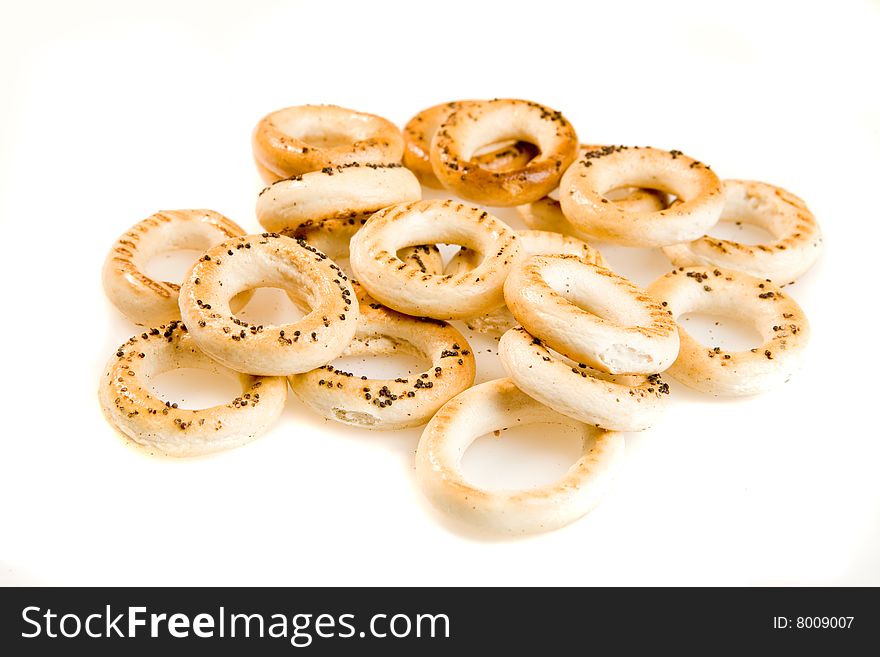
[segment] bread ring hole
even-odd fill
[[[453,275],[469,271],[483,262],[484,256],[478,251],[471,246],[452,243],[438,243],[427,247],[438,251],[442,260],[443,273]],[[404,249],[412,247],[403,246],[397,253],[397,257],[410,264],[415,264],[412,257],[404,259],[402,256]],[[450,269],[449,265],[454,259],[457,261],[456,266]],[[455,257],[461,254],[461,257]],[[426,273],[433,273],[429,271]]]
[[[679,197],[674,194],[668,193],[659,190],[625,186],[609,189],[602,196],[610,201],[615,202],[631,199],[634,195],[638,195],[641,192],[647,192],[653,194],[659,194],[665,207],[668,207],[677,202]]]
[[[178,404],[178,408],[196,410],[226,404],[242,394],[242,388],[239,379],[230,372],[216,372],[194,367],[182,367],[150,376],[150,387],[156,398],[165,402]]]
[[[522,168],[541,153],[539,146],[529,141],[510,139],[481,146],[474,151],[472,159],[483,168],[493,171],[507,171]]]
[[[542,422],[499,429],[476,438],[464,453],[461,464],[463,476],[470,484],[485,490],[525,490],[550,484],[560,479],[566,472],[583,454],[583,431],[572,425],[549,422]]]
[[[680,316],[677,320],[689,335],[708,348],[718,347],[725,352],[733,352],[746,351],[759,346],[765,342],[753,324],[740,318],[715,314],[696,312],[692,312]]]
[[[510,141],[521,141],[537,145],[538,156],[543,155],[544,146],[551,147],[559,138],[557,122],[540,120],[538,113],[530,111],[523,112],[521,107],[496,105],[492,107],[485,107],[479,117],[466,124],[459,123],[456,130],[461,160],[472,161],[477,152],[489,146]],[[469,116],[472,120],[477,117]]]
[[[612,270],[642,287],[646,287],[652,282],[661,276],[669,272],[672,266],[669,260],[660,249],[652,248],[630,247],[608,243],[590,242],[601,251],[602,255]]]
[[[144,264],[142,270],[144,274],[155,281],[168,282],[180,285],[191,268],[204,253],[204,249],[168,249],[151,256]]]
[[[708,235],[715,238],[747,245],[765,244],[778,239],[766,227],[746,218],[739,219],[723,218],[709,230]]]
[[[388,336],[376,335],[358,335],[346,349],[341,357],[331,363],[334,369],[350,372],[358,377],[365,376],[369,379],[381,380],[412,377],[431,368],[431,361],[427,356],[411,343]]]
[[[308,308],[303,301],[296,300],[285,290],[273,287],[259,287],[252,290],[253,295],[249,302],[240,310],[236,313],[236,317],[253,325],[276,326],[293,323],[299,320],[308,313]]]
[[[369,133],[368,126],[350,122],[327,120],[323,117],[307,114],[295,113],[293,114],[282,114],[275,117],[274,122],[276,128],[283,133],[291,136],[315,148],[327,148],[344,147],[367,138]]]
[[[403,248],[398,250],[395,255],[399,259],[403,262],[418,267],[422,273],[434,275],[442,273],[442,257],[437,246],[430,244],[422,244]]]
[[[328,131],[309,133],[297,137],[309,146],[322,149],[348,146],[358,140],[353,139],[351,135],[327,130]]]

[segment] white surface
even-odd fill
[[[330,3],[12,3],[4,1],[0,23],[0,214],[3,224],[3,429],[0,441],[0,582],[90,584],[880,584],[880,497],[877,420],[877,175],[880,170],[880,96],[877,83],[880,6],[877,2],[795,3],[579,3],[565,8],[549,3]],[[127,446],[103,420],[95,392],[100,371],[114,348],[135,331],[103,298],[99,273],[106,251],[120,232],[160,208],[211,207],[256,230],[253,207],[260,185],[251,160],[249,133],[260,116],[284,105],[331,102],[380,114],[402,124],[418,109],[449,98],[528,97],[564,111],[584,141],[675,147],[711,164],[721,176],[760,179],[785,187],[808,201],[826,234],[826,255],[791,292],[812,319],[813,339],[806,368],[782,389],[757,398],[720,402],[674,386],[669,412],[654,430],[627,437],[628,463],[613,493],[591,516],[557,533],[515,540],[488,539],[451,525],[428,506],[415,485],[412,466],[419,430],[375,435],[324,422],[291,398],[280,425],[252,445],[210,458],[176,461],[150,458]],[[518,440],[514,450],[484,440],[465,461],[479,481],[521,483],[533,441]],[[643,284],[667,268],[661,257],[634,264],[638,253],[614,253],[612,261]],[[538,479],[565,467],[565,437],[541,463]],[[481,379],[498,374],[494,350],[480,355]],[[495,458],[513,461],[511,479],[499,477]]]

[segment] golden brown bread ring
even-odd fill
[[[353,338],[356,330],[358,311],[349,279],[332,260],[312,246],[275,233],[262,233],[229,240],[209,250],[194,266],[181,286],[180,297],[181,315],[200,348],[209,355],[236,371],[259,375],[286,375],[311,370],[338,357]],[[278,326],[254,325],[236,318],[229,307],[229,299],[244,290],[260,287],[280,287],[311,311],[298,321]]]
[[[282,412],[287,397],[287,383],[283,377],[263,377],[238,374],[221,365],[200,350],[182,322],[173,321],[133,337],[121,346],[107,364],[99,388],[99,396],[103,411],[110,422],[131,440],[170,456],[193,456],[235,447],[250,441],[266,431]],[[149,378],[170,370],[189,367],[204,369],[219,375],[232,374],[241,382],[242,394],[226,404],[202,409],[189,410],[159,399],[150,391]]]
[[[265,230],[272,232],[295,231],[303,224],[319,222],[326,219],[349,218],[372,213],[389,206],[421,199],[421,187],[415,175],[400,164],[380,165],[354,163],[346,166],[329,167],[276,182],[261,191],[256,204],[257,219]]]
[[[670,376],[694,389],[711,394],[733,396],[751,395],[766,391],[787,381],[800,365],[810,334],[807,318],[798,304],[773,283],[739,272],[713,267],[698,266],[676,269],[649,285],[648,292],[660,300],[673,318],[692,312],[705,312],[740,318],[750,318],[764,341],[760,346],[746,351],[732,352],[700,344],[679,325],[680,347],[679,355],[667,372]]]
[[[781,284],[794,281],[812,267],[822,252],[822,235],[814,216],[801,199],[783,189],[761,182],[738,180],[724,180],[724,206],[720,221],[738,221],[763,227],[776,237],[773,242],[751,245],[705,236],[691,242],[663,247],[664,254],[677,266],[719,266],[743,272],[762,279],[767,278]]]
[[[554,354],[539,340],[519,326],[505,332],[499,343],[498,352],[505,370],[519,388],[536,400],[571,418],[606,429],[625,432],[645,430],[651,426],[661,414],[669,387],[658,374],[646,375],[612,375],[596,371],[582,362],[573,366]]]
[[[271,183],[270,175],[283,178],[355,162],[376,164],[399,163],[403,152],[403,139],[399,130],[393,123],[381,117],[332,105],[303,105],[281,109],[267,115],[258,122],[252,137],[253,153],[262,177]]]
[[[537,230],[551,231],[573,236],[586,241],[588,237],[572,226],[562,212],[560,202],[548,196],[528,204],[517,206],[517,211],[528,227]],[[667,207],[668,203],[667,195],[657,190],[631,187],[626,187],[607,191],[604,196],[627,212],[651,212],[661,210]],[[580,144],[578,158],[583,157],[587,152],[604,149],[605,146]]]
[[[289,377],[291,388],[300,400],[325,418],[368,429],[396,429],[424,425],[444,403],[473,384],[476,369],[474,356],[468,343],[459,331],[446,322],[404,315],[381,305],[360,290],[360,314],[356,336],[341,356],[383,355],[407,353],[430,362],[430,367],[423,372],[387,380],[371,379],[340,370],[329,364],[311,371]]]
[[[615,374],[650,374],[663,371],[672,364],[678,353],[679,342],[675,323],[659,302],[628,280],[607,269],[575,256],[558,255],[554,256],[532,256],[514,267],[504,284],[504,296],[511,313],[527,331],[552,348],[576,362],[582,362],[598,370]]]
[[[518,389],[508,377],[491,381],[469,388],[445,404],[427,425],[420,440],[416,455],[416,478],[423,492],[433,505],[451,516],[493,531],[512,533],[532,533],[552,530],[569,524],[594,509],[610,488],[614,477],[624,463],[625,445],[624,436],[575,421],[541,404]],[[578,431],[583,445],[582,455],[560,479],[550,484],[525,490],[485,490],[466,481],[461,468],[462,456],[473,441],[483,434],[511,427],[546,422],[572,427]]]
[[[102,272],[103,287],[110,301],[128,318],[136,324],[148,326],[179,319],[178,297],[180,286],[175,283],[155,280],[145,274],[143,269],[151,257],[163,252],[178,249],[204,250],[226,239],[246,234],[242,228],[219,213],[209,209],[160,211],[134,225],[117,240],[107,257]],[[233,302],[236,309],[244,305],[249,296],[243,296]]]
[[[723,205],[723,197],[720,180],[709,167],[675,150],[668,151],[647,147],[608,146],[586,153],[565,172],[560,185],[560,204],[565,217],[577,230],[594,239],[630,246],[657,247],[692,240],[702,236],[719,220]],[[630,186],[654,189],[676,196],[676,202],[667,208],[650,212],[627,211],[604,196],[609,190]]]
[[[503,282],[520,253],[516,233],[497,218],[478,208],[449,200],[433,200],[398,205],[377,212],[351,240],[350,262],[357,279],[371,295],[386,306],[410,315],[432,317],[436,319],[465,319],[491,310],[503,304]],[[454,275],[431,275],[401,261],[397,254],[405,246],[424,244],[459,244],[488,255],[472,270]]]
[[[445,187],[465,199],[486,205],[499,206],[512,206],[532,202],[550,193],[558,184],[564,172],[577,156],[578,140],[573,127],[559,112],[530,101],[509,99],[499,99],[490,101],[476,101],[451,114],[435,134],[431,146],[431,161],[434,173]],[[524,166],[502,171],[494,171],[481,166],[474,159],[474,155],[481,147],[511,139],[517,139],[535,144],[541,152]]]
[[[546,196],[529,204],[517,206],[517,211],[525,224],[531,229],[561,233],[586,241],[594,239],[576,228],[564,217],[559,200]],[[665,194],[656,190],[626,187],[604,194],[613,203],[628,212],[654,212],[667,207]]]
[[[451,113],[473,101],[462,100],[442,103],[423,110],[417,114],[404,126],[403,133],[405,147],[403,158],[404,165],[412,171],[424,186],[442,190],[443,186],[434,174],[430,158],[430,150],[433,137],[437,130],[445,121]],[[523,141],[508,140],[502,144],[489,146],[487,152],[475,155],[473,159],[478,165],[491,170],[505,170],[524,166],[539,153],[538,148],[533,144]]]

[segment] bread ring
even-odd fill
[[[345,219],[326,219],[316,223],[303,224],[297,231],[281,231],[281,234],[297,239],[301,239],[333,259],[349,258],[350,240],[371,215],[359,215]],[[430,274],[443,274],[443,262],[442,255],[436,245],[418,245],[401,249],[397,255],[400,260],[417,268],[420,272]]]
[[[445,187],[465,199],[486,205],[509,206],[532,202],[548,194],[558,185],[562,175],[577,156],[578,141],[574,128],[560,113],[528,100],[506,100],[476,101],[464,108],[451,114],[433,136],[431,148],[431,161],[434,173]],[[487,169],[474,160],[474,155],[480,147],[511,139],[516,139],[536,144],[540,153],[522,167],[501,171]]]
[[[391,380],[370,379],[339,370],[329,364],[311,371],[289,377],[291,387],[296,396],[317,413],[325,418],[368,429],[397,429],[422,425],[428,421],[444,403],[473,384],[476,369],[474,356],[469,345],[460,332],[446,322],[404,315],[382,306],[369,297],[362,296],[357,334],[342,355],[349,356],[406,353],[431,361],[431,366],[424,372]]]
[[[519,326],[504,333],[499,343],[498,352],[505,370],[519,388],[531,397],[565,415],[585,423],[616,431],[641,431],[650,427],[661,413],[664,405],[664,397],[669,391],[668,384],[664,383],[659,374],[631,376],[604,374],[580,363],[573,367],[553,354],[538,340]]]
[[[154,325],[180,318],[178,303],[179,284],[157,281],[144,274],[143,268],[152,257],[165,251],[180,249],[204,250],[228,238],[245,234],[244,230],[224,216],[211,210],[178,210],[159,212],[137,223],[118,239],[106,258],[102,273],[103,287],[110,301],[129,319],[138,325]],[[248,298],[236,299],[239,308]]]
[[[575,228],[592,238],[630,246],[655,247],[693,240],[705,234],[719,220],[724,202],[720,180],[709,167],[674,150],[668,151],[647,147],[610,146],[588,152],[567,170],[560,185],[560,203],[564,215]],[[644,187],[676,195],[678,202],[668,208],[652,212],[636,212],[626,211],[602,195],[609,190],[627,186]]]
[[[462,319],[486,312],[503,304],[502,283],[520,254],[515,232],[486,211],[449,200],[432,200],[399,205],[376,212],[352,239],[350,261],[355,275],[371,296],[390,308],[410,315],[432,317],[436,319]],[[445,243],[462,245],[488,255],[479,265],[470,271],[454,275],[431,275],[401,261],[396,254],[401,248],[420,243],[436,244]]]
[[[99,388],[100,401],[107,419],[124,434],[136,442],[170,456],[193,456],[236,447],[252,440],[267,430],[282,412],[287,397],[287,383],[283,377],[258,377],[232,372],[207,356],[199,349],[183,323],[174,321],[133,337],[121,346],[107,364]],[[150,391],[149,378],[173,369],[187,367],[204,369],[216,374],[234,374],[242,385],[242,394],[227,404],[196,410],[181,409],[175,404],[160,400]]]
[[[560,202],[548,196],[528,204],[517,206],[517,212],[529,228],[536,230],[550,231],[572,236],[585,241],[591,238],[574,227],[565,217],[562,211]],[[664,209],[666,205],[666,195],[656,190],[628,187],[614,190],[605,194],[612,202],[626,212],[652,212]]]
[[[705,236],[691,242],[663,247],[663,251],[676,266],[720,266],[782,283],[796,280],[814,264],[822,251],[822,236],[815,218],[801,199],[782,189],[765,183],[739,180],[725,180],[723,184],[724,204],[721,221],[737,221],[753,224],[764,228],[777,238],[773,242],[751,245]]]
[[[355,335],[359,307],[353,301],[353,291],[347,276],[324,254],[306,243],[273,233],[264,233],[229,240],[209,250],[193,267],[181,288],[180,297],[181,314],[200,348],[209,355],[237,371],[260,375],[285,375],[307,371],[329,362],[339,356]],[[229,299],[243,290],[269,286],[282,288],[299,299],[311,312],[297,322],[278,326],[253,325],[238,319],[229,308]]]
[[[547,345],[571,359],[614,374],[650,374],[665,370],[676,359],[679,345],[675,322],[658,302],[628,280],[607,269],[574,256],[559,255],[555,256],[532,256],[514,268],[505,282],[504,293],[508,308],[524,328]]]
[[[771,282],[730,270],[708,267],[677,268],[650,285],[648,292],[660,300],[674,318],[690,312],[705,312],[741,318],[750,317],[765,342],[758,347],[743,352],[730,352],[701,345],[679,325],[680,347],[679,356],[668,371],[669,375],[688,386],[709,394],[735,396],[750,395],[763,392],[785,382],[799,366],[809,338],[809,327],[806,317],[797,303]]]
[[[546,196],[531,203],[517,206],[517,212],[529,228],[560,233],[587,240],[587,236],[573,227],[563,214],[559,201]],[[666,194],[657,190],[632,187],[623,187],[606,193],[606,197],[627,212],[651,212],[667,208]],[[604,148],[603,146],[582,144],[579,147],[578,157],[581,158],[588,152]]]
[[[430,158],[431,141],[437,130],[451,113],[473,101],[454,101],[433,106],[418,113],[404,126],[403,133],[405,147],[403,158],[404,165],[412,171],[424,186],[442,190],[443,186],[434,174]],[[483,154],[475,155],[473,159],[478,165],[491,170],[503,170],[525,166],[539,152],[536,146],[528,142],[509,140]]]
[[[522,256],[567,254],[581,257],[593,263],[604,267],[608,266],[601,254],[587,243],[575,238],[552,232],[533,230],[522,230],[517,232]],[[465,322],[469,329],[481,333],[487,333],[499,336],[518,323],[505,305],[486,314],[469,319]],[[470,249],[462,249],[454,255],[445,269],[445,273],[454,275],[474,268],[482,259],[483,255]]]
[[[357,162],[364,164],[383,164],[400,162],[403,151],[403,139],[398,127],[382,117],[331,105],[304,105],[285,108],[271,113],[261,119],[256,127],[252,138],[254,157],[265,180],[269,173],[280,179],[322,169]]]
[[[623,435],[599,429],[573,420],[541,404],[520,391],[508,377],[491,381],[472,387],[445,404],[428,424],[421,437],[416,456],[416,476],[422,490],[434,506],[459,519],[495,531],[514,533],[528,533],[552,530],[569,524],[591,511],[601,500],[624,461],[625,447]],[[466,450],[478,436],[495,430],[539,422],[551,422],[576,428],[583,439],[583,454],[561,479],[551,484],[526,490],[494,491],[482,489],[468,483],[462,474],[461,459]]]
[[[317,222],[332,218],[349,218],[373,213],[382,208],[397,204],[421,199],[421,187],[415,175],[399,164],[379,165],[354,163],[346,166],[330,167],[279,181],[266,188],[260,193],[256,207],[257,218],[264,229],[271,232],[294,231],[307,222]]]

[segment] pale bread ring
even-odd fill
[[[404,126],[403,133],[405,147],[403,158],[404,165],[412,171],[424,186],[442,190],[443,186],[434,174],[430,158],[431,142],[435,133],[451,113],[473,101],[453,101],[432,106],[418,113]],[[491,170],[502,170],[524,166],[538,154],[538,148],[529,142],[509,141],[489,148],[488,152],[474,156],[474,160],[478,165]]]
[[[573,420],[539,403],[518,389],[508,377],[491,381],[472,387],[445,404],[428,424],[421,437],[416,456],[416,476],[422,490],[433,505],[451,516],[493,531],[513,533],[532,533],[556,529],[575,521],[595,508],[609,489],[614,477],[624,463],[625,448],[624,435],[599,429]],[[462,475],[461,460],[468,447],[479,436],[495,430],[540,422],[550,422],[577,428],[583,440],[583,455],[559,480],[551,484],[526,490],[489,491],[469,484]]]
[[[520,253],[515,232],[488,212],[450,200],[435,200],[403,204],[382,210],[373,215],[362,229],[352,238],[350,262],[357,279],[372,296],[388,307],[410,315],[432,317],[436,319],[462,319],[486,312],[503,304],[503,282]],[[462,245],[488,255],[474,270],[454,275],[431,275],[401,261],[396,254],[401,248],[421,243],[434,244],[446,243]]]
[[[403,139],[399,130],[393,123],[381,117],[332,105],[304,105],[285,108],[271,113],[261,119],[254,130],[252,141],[254,156],[263,178],[272,183],[268,175],[284,178],[322,169],[356,162],[376,164],[399,163],[403,152]]]
[[[469,345],[460,332],[446,322],[404,315],[383,306],[361,293],[357,335],[341,356],[382,355],[405,352],[432,363],[424,372],[388,380],[369,379],[336,369],[332,364],[289,377],[291,388],[298,398],[314,411],[325,418],[368,429],[398,429],[424,425],[444,403],[473,384],[476,369],[474,356]]]
[[[283,377],[260,377],[234,373],[202,353],[182,322],[175,321],[133,337],[121,346],[107,364],[98,390],[102,408],[109,421],[133,441],[169,456],[193,456],[236,447],[252,440],[267,430],[282,412],[287,397],[287,383]],[[174,369],[189,367],[200,368],[216,374],[233,374],[241,383],[242,393],[228,404],[195,410],[183,409],[157,398],[150,390],[149,377]]]
[[[109,299],[125,316],[136,324],[150,326],[179,319],[178,297],[180,286],[171,282],[153,280],[142,271],[146,263],[154,256],[166,251],[181,249],[205,250],[226,239],[246,234],[241,227],[217,212],[202,209],[161,211],[137,223],[118,239],[106,258],[102,273],[103,287]],[[248,297],[243,297],[234,303],[239,309]]]
[[[230,240],[211,249],[195,265],[186,278],[180,292],[181,314],[195,340],[203,351],[236,371],[261,375],[287,375],[311,370],[338,357],[354,336],[357,324],[358,308],[349,279],[331,259],[307,243],[273,233],[265,233]],[[280,287],[311,311],[298,321],[280,326],[252,325],[235,317],[229,307],[229,299],[240,291],[260,287]]]
[[[663,251],[676,266],[719,266],[743,272],[763,279],[768,278],[780,284],[794,281],[802,275],[817,261],[822,249],[822,236],[815,218],[801,199],[782,189],[762,182],[738,180],[724,180],[724,206],[720,221],[735,221],[758,225],[774,235],[776,241],[754,245],[750,245],[704,236],[691,242],[663,247]]]
[[[679,342],[675,323],[661,304],[631,282],[609,270],[574,256],[559,255],[555,256],[532,256],[514,268],[505,282],[504,293],[508,308],[524,328],[552,348],[575,361],[585,363],[598,370],[618,374],[651,374],[665,370],[677,358]]]
[[[668,384],[663,382],[659,374],[630,376],[601,373],[580,362],[574,368],[550,352],[543,343],[519,326],[506,332],[499,341],[498,352],[505,370],[519,388],[536,400],[571,418],[606,429],[618,431],[641,431],[651,426],[661,414],[664,404],[664,395],[668,394]]]
[[[377,211],[382,208],[397,204],[421,199],[421,186],[413,173],[399,164],[381,165],[354,163],[350,165],[326,168],[276,182],[260,192],[256,207],[257,219],[265,230],[272,232],[295,231],[304,224],[319,222],[326,219],[349,218]]]
[[[523,100],[499,99],[490,101],[476,101],[450,115],[434,135],[431,147],[431,160],[434,173],[442,184],[462,198],[485,205],[512,206],[531,202],[548,194],[558,185],[562,175],[577,156],[578,141],[574,128],[560,113],[539,104]],[[474,160],[474,155],[481,147],[509,139],[517,139],[535,144],[541,152],[524,166],[502,171],[487,169]]]
[[[737,396],[757,394],[784,383],[799,368],[809,337],[809,324],[800,306],[771,282],[730,270],[710,267],[689,267],[677,269],[655,281],[648,289],[649,293],[659,299],[675,318],[691,312],[706,312],[753,320],[755,328],[766,342],[748,351],[730,352],[701,345],[679,325],[680,349],[678,357],[667,373],[677,380],[700,391],[717,395]]]
[[[567,254],[581,257],[593,263],[604,267],[608,266],[601,254],[587,243],[576,238],[553,232],[534,230],[521,230],[517,232],[522,256]],[[499,335],[519,324],[505,305],[486,314],[465,320],[468,329],[481,333]],[[444,271],[448,274],[455,274],[472,269],[479,264],[483,255],[470,249],[462,249],[454,255]]]
[[[588,152],[567,170],[560,185],[560,203],[564,215],[573,226],[591,238],[629,246],[656,247],[693,240],[705,234],[719,220],[724,202],[720,180],[709,167],[677,151],[668,151],[647,147],[610,146]],[[656,189],[677,196],[677,202],[668,208],[651,212],[634,212],[625,210],[604,196],[607,191],[628,186]]]

